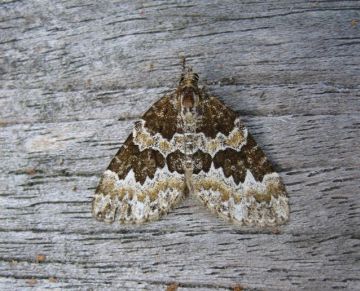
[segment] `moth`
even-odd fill
[[[289,216],[288,197],[283,183],[266,156],[235,112],[226,106],[218,99],[209,95],[204,88],[198,85],[199,76],[191,68],[184,65],[179,84],[176,89],[159,100],[136,122],[132,132],[119,150],[102,176],[92,201],[92,212],[96,219],[111,223],[115,221],[122,223],[140,223],[158,219],[174,207],[185,195],[194,195],[211,210],[227,220],[250,226],[274,226],[285,223]]]

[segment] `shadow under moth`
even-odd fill
[[[168,212],[186,195],[194,195],[211,210],[227,220],[244,225],[261,226],[274,226],[285,223],[289,216],[288,198],[283,183],[264,153],[233,110],[227,107],[218,99],[209,95],[198,83],[199,76],[184,64],[179,84],[176,90],[162,97],[135,124],[133,131],[119,150],[102,176],[92,201],[92,212],[96,219],[107,222],[117,221],[121,223],[141,223],[157,219]]]

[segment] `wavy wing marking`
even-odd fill
[[[285,188],[278,174],[274,172],[273,167],[240,120],[235,117],[235,113],[224,105],[216,98],[211,98],[203,102],[206,123],[200,130],[207,134],[203,142],[209,147],[216,147],[210,169],[205,169],[192,177],[195,193],[203,202],[209,208],[224,218],[245,225],[272,226],[284,223],[288,220],[289,213],[288,200]],[[220,116],[227,116],[226,124],[221,124]],[[227,135],[227,139],[219,139],[220,133]]]
[[[111,223],[116,220],[122,223],[139,223],[157,219],[162,215],[168,212],[183,196],[185,186],[183,176],[176,172],[172,173],[168,168],[164,155],[149,144],[141,136],[140,130],[143,130],[139,126],[135,126],[133,133],[128,138],[117,154],[112,160],[108,168],[103,174],[95,194],[92,205],[92,211],[94,216],[99,220]],[[173,106],[170,101],[169,97],[165,96],[152,106],[143,116],[143,122],[148,131],[161,133],[165,139],[170,139],[175,132],[176,126],[176,118]],[[154,116],[158,116],[161,121],[154,120]]]

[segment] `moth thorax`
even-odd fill
[[[198,95],[196,93],[194,88],[192,87],[182,87],[180,92],[181,104],[181,108],[183,113],[191,111],[194,111],[198,103],[199,99]]]
[[[184,87],[182,98],[182,106],[183,108],[190,109],[194,107],[195,100],[194,99],[194,93],[192,88],[190,87],[186,87],[185,89]]]

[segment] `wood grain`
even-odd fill
[[[180,290],[228,290],[240,284],[247,290],[360,290],[360,208],[359,204],[360,176],[360,41],[360,3],[355,1],[160,1],[2,0],[0,7],[0,290],[46,289],[99,290],[105,289],[163,290],[175,282]],[[290,223],[278,229],[264,230],[237,227],[216,218],[194,200],[189,199],[160,221],[138,226],[106,225],[91,218],[90,202],[100,175],[131,130],[133,122],[157,99],[176,86],[179,76],[181,55],[185,55],[211,93],[219,97],[229,106],[237,110],[282,177],[289,193],[291,210]]]

